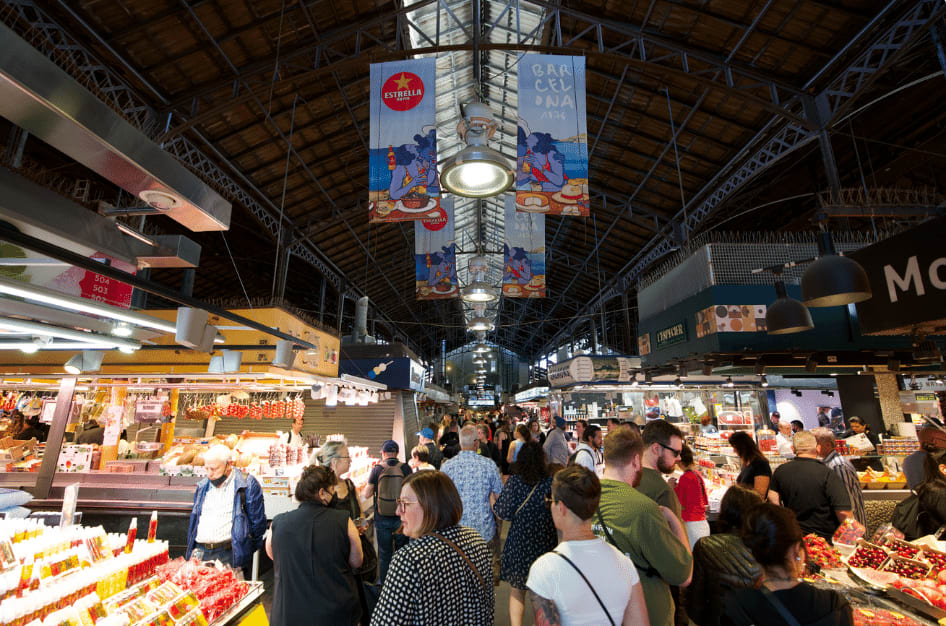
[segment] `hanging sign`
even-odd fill
[[[545,297],[545,231],[544,214],[517,212],[515,199],[508,194],[505,199],[505,225],[503,295],[507,297],[540,298]]]
[[[390,222],[419,220],[426,218],[437,219],[440,202],[440,191],[436,162],[436,108],[435,93],[436,59],[430,58],[375,64],[370,66],[370,85],[369,222]]]
[[[588,161],[585,83],[585,59],[579,56],[539,55],[524,55],[518,65],[518,149],[516,191],[516,205],[519,211],[560,215],[588,216],[590,211],[588,184]]]
[[[938,217],[910,230],[847,254],[862,265],[870,281],[872,297],[855,305],[862,334],[910,334],[916,330],[919,334],[936,332],[944,324],[946,305],[946,256],[943,252],[942,240],[946,233],[946,217]]]
[[[673,345],[686,342],[687,338],[686,325],[684,322],[680,322],[666,328],[659,330],[655,333],[656,341],[656,349],[660,350]]]
[[[556,388],[578,383],[603,382],[629,382],[640,368],[641,362],[640,357],[622,357],[593,355],[576,357],[566,361],[550,365],[548,369],[548,378],[550,387]]]
[[[456,250],[453,203],[453,199],[444,199],[435,211],[437,217],[428,217],[414,222],[415,240],[415,274],[416,296],[417,300],[431,300],[458,297],[458,282],[456,266]]]

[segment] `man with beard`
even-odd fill
[[[636,488],[641,482],[643,442],[639,434],[629,429],[620,428],[604,437],[605,466],[601,482],[601,499],[592,527],[596,535],[611,543],[632,560],[638,570],[651,624],[655,626],[671,626],[674,622],[675,607],[669,585],[681,586],[689,584],[692,574],[692,558],[684,525],[678,516],[665,507],[659,506]]]
[[[644,448],[642,458],[643,465],[639,491],[660,505],[668,508],[679,517],[681,516],[681,506],[675,492],[662,476],[674,473],[676,463],[680,457],[684,440],[682,432],[674,425],[664,420],[653,420],[644,427],[642,434]]]

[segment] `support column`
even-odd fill
[[[117,460],[118,448],[118,443],[123,425],[124,408],[127,392],[126,387],[111,387],[109,406],[101,418],[106,423],[102,424],[105,431],[101,452],[100,466],[96,469],[103,470],[107,462]]]
[[[77,380],[75,377],[65,377],[61,379],[52,423],[48,434],[43,458],[32,493],[35,499],[44,499],[48,498],[52,482],[57,468],[59,456],[67,423],[70,416],[73,398]]]
[[[320,324],[324,324],[325,301],[327,280],[323,275],[321,284],[320,293],[319,320]]]
[[[829,103],[826,96],[823,94],[816,97],[805,98],[804,103],[805,117],[817,125],[819,130],[817,131],[820,150],[829,188],[831,193],[833,202],[839,202],[840,196],[841,184],[830,136],[827,126],[831,116]]]
[[[165,453],[169,450],[173,443],[176,419],[178,411],[179,403],[180,390],[176,388],[171,390],[169,397],[171,417],[168,422],[162,423],[161,428],[160,439],[163,446],[163,452]]]
[[[897,374],[893,373],[876,373],[874,376],[878,392],[878,397],[883,423],[888,430],[892,429],[894,424],[904,421],[904,417],[900,402],[899,393],[900,391]]]

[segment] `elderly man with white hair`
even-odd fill
[[[778,467],[772,475],[768,496],[770,502],[783,505],[793,511],[804,534],[813,533],[829,540],[843,520],[852,516],[850,496],[838,475],[819,460],[816,437],[807,430],[794,434],[793,442],[796,455],[794,459]]]
[[[262,546],[266,527],[266,520],[261,489],[255,478],[233,467],[230,447],[219,444],[211,447],[204,456],[205,466],[209,476],[198,483],[188,531],[187,558],[196,558],[200,560],[218,560],[234,567],[242,567],[246,572],[251,564],[254,552]]]
[[[824,464],[839,476],[844,484],[851,500],[853,515],[862,525],[867,525],[866,513],[860,481],[856,471],[851,463],[837,452],[835,448],[835,436],[832,430],[825,427],[819,427],[810,431],[816,438],[818,449],[818,455]]]

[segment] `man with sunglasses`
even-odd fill
[[[682,432],[674,425],[662,419],[649,422],[642,431],[644,450],[642,457],[643,465],[640,484],[638,490],[661,506],[666,507],[675,513],[677,517],[681,517],[681,506],[675,492],[662,475],[672,474],[682,451],[684,440]]]

